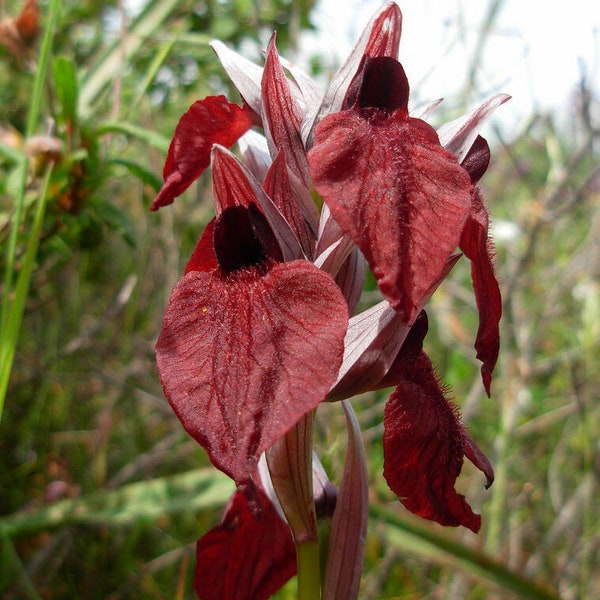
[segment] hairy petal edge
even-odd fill
[[[477,307],[479,312],[479,324],[475,344],[478,359],[482,361],[481,374],[485,389],[489,397],[493,370],[498,359],[500,342],[499,325],[502,313],[502,300],[493,262],[494,251],[492,243],[488,235],[489,217],[487,209],[484,205],[478,188],[474,188],[473,192],[471,212],[467,220],[460,239],[460,248],[471,262],[471,274]]]
[[[420,516],[447,526],[463,525],[476,532],[480,529],[481,517],[473,512],[463,495],[457,493],[454,486],[462,468],[464,455],[468,456],[478,468],[483,469],[489,484],[493,475],[488,461],[466,433],[455,408],[445,397],[429,359],[422,351],[387,401],[384,417],[384,476],[390,487],[407,509]]]

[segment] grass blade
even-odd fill
[[[23,262],[14,292],[14,297],[7,312],[7,317],[2,329],[2,337],[0,347],[0,419],[2,414],[15,352],[34,266],[42,230],[48,189],[52,170],[51,165],[47,170],[40,195],[37,203],[35,216]]]
[[[450,534],[434,532],[427,528],[400,516],[388,508],[372,505],[370,509],[371,518],[386,525],[377,531],[392,544],[409,552],[431,560],[439,564],[444,564],[458,568],[478,578],[517,594],[520,599],[543,600],[559,600],[559,596],[497,562],[480,550],[470,548],[457,541]]]
[[[24,154],[18,165],[21,170],[14,212],[6,252],[6,262],[4,280],[4,292],[0,317],[0,421],[2,417],[5,398],[26,298],[42,226],[49,176],[48,172],[38,203],[34,226],[29,238],[25,261],[13,296],[14,263],[25,198],[27,171],[27,159]],[[37,128],[53,40],[54,31],[60,6],[60,0],[52,0],[41,47],[27,123],[26,137],[31,137]]]
[[[120,526],[147,520],[154,521],[161,516],[187,512],[197,512],[224,505],[234,489],[233,482],[213,469],[200,469],[171,476],[130,484],[112,491],[94,493],[75,499],[63,500],[54,504],[0,518],[0,528],[7,537],[14,538],[29,535],[74,524],[83,524],[95,526]]]
[[[176,6],[180,0],[159,0],[148,4],[144,10],[134,21],[125,39],[116,39],[106,50],[103,55],[99,58],[83,80],[81,85],[79,99],[79,114],[84,119],[90,116],[94,102],[108,83],[113,80],[121,65],[135,56],[140,48],[155,31]]]

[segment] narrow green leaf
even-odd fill
[[[1,418],[16,345],[31,273],[25,273],[25,265],[14,290],[13,289],[16,251],[25,199],[27,168],[27,159],[24,155],[18,162],[20,176],[18,189],[15,195],[15,206],[6,251],[4,282],[4,290],[0,315],[0,420]],[[45,31],[39,55],[32,96],[27,119],[26,138],[32,137],[38,125],[53,39],[54,32],[61,0],[51,0],[48,19],[45,25]],[[27,256],[32,250],[31,267],[36,254],[42,222],[39,222],[40,231],[31,233],[27,249]],[[43,217],[45,209],[46,188],[39,199],[36,220]],[[15,318],[19,322],[10,322]],[[44,184],[47,188],[48,178]]]
[[[392,544],[406,551],[436,562],[458,568],[478,578],[515,593],[520,599],[543,600],[559,600],[559,596],[491,558],[479,549],[470,548],[459,542],[449,534],[434,532],[424,526],[419,525],[411,519],[402,517],[389,508],[373,505],[369,508],[371,519],[385,526],[377,529],[377,535],[383,536]]]
[[[23,160],[24,154],[22,150],[16,149],[11,146],[1,143],[0,144],[0,155],[6,159],[10,162],[14,163],[18,163]]]
[[[14,291],[14,297],[8,308],[6,321],[2,328],[2,337],[0,341],[0,415],[2,414],[16,348],[28,293],[42,230],[45,212],[46,202],[52,167],[51,165],[47,170],[43,185],[36,207],[36,211],[25,254]]]
[[[134,176],[144,183],[150,185],[157,193],[162,186],[162,179],[144,167],[132,161],[124,159],[113,159],[108,161],[109,163],[123,166]]]
[[[80,89],[79,102],[79,115],[84,118],[89,117],[92,111],[92,106],[104,88],[127,63],[147,41],[176,6],[180,0],[161,0],[148,3],[145,8],[133,22],[124,38],[115,40],[105,51],[101,56],[94,60],[93,65],[84,78]]]
[[[64,500],[51,505],[12,514],[0,519],[0,527],[6,536],[13,538],[33,534],[74,524],[83,524],[97,526],[121,526],[147,520],[155,520],[162,516],[188,512],[194,513],[222,506],[234,491],[234,485],[228,478],[213,469],[200,469],[181,474],[130,484],[113,491],[93,493],[73,500]]]
[[[4,594],[12,583],[16,580],[17,590],[23,600],[42,600],[36,589],[27,570],[23,564],[12,542],[4,533],[0,527],[0,563],[3,569],[0,579],[0,594]],[[15,591],[13,588],[13,595]]]
[[[110,121],[102,124],[97,130],[97,134],[100,135],[113,132],[120,133],[133,137],[151,146],[166,155],[170,144],[170,139],[157,132],[150,129],[139,126],[127,121]]]
[[[137,106],[149,89],[155,79],[158,72],[164,63],[172,49],[178,40],[178,32],[176,32],[172,39],[166,41],[155,55],[149,66],[143,79],[138,85],[136,94],[134,98],[131,102],[127,114],[127,119],[134,112]],[[184,24],[180,23],[178,30],[183,29]]]
[[[54,62],[53,67],[53,73],[56,93],[61,106],[61,115],[64,122],[75,126],[77,122],[78,90],[77,76],[74,64],[68,59],[64,57],[57,57]]]

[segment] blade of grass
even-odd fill
[[[115,76],[121,64],[131,59],[177,5],[180,0],[157,0],[149,3],[139,16],[135,19],[125,39],[117,39],[110,45],[99,59],[94,61],[94,65],[83,79],[80,90],[79,103],[79,114],[81,118],[88,118],[92,111],[92,105],[104,88]]]
[[[121,133],[135,138],[151,146],[166,155],[170,144],[170,139],[155,131],[148,129],[127,121],[110,121],[102,124],[97,131],[99,135],[114,132]]]
[[[515,593],[520,599],[543,600],[559,600],[559,596],[497,562],[478,549],[472,549],[453,539],[450,535],[434,532],[407,519],[403,518],[390,509],[372,504],[370,508],[370,518],[385,525],[378,530],[377,534],[386,538],[391,543],[409,552],[431,560],[439,564],[446,564],[464,571],[480,579],[497,585],[504,589]]]
[[[9,161],[17,164],[23,160],[23,152],[3,143],[0,143],[0,155]]]
[[[0,518],[0,528],[5,535],[12,539],[74,524],[83,524],[95,526],[121,526],[146,520],[154,521],[161,516],[187,512],[198,512],[221,506],[225,503],[234,490],[234,485],[229,479],[212,469],[200,469],[176,475],[130,484],[112,491],[93,493],[76,499],[64,500],[51,505],[16,513]]]
[[[0,349],[0,419],[3,411],[4,402],[9,381],[26,302],[42,230],[48,189],[52,170],[52,165],[47,169],[40,195],[37,202],[35,216],[23,262],[14,291],[14,296],[7,312],[7,318],[2,329],[2,335]]]
[[[178,40],[179,30],[171,39],[165,42],[154,57],[146,72],[144,79],[140,83],[136,95],[132,101],[127,112],[127,119],[133,114],[139,103],[147,92],[155,78],[159,70],[167,58],[172,49]],[[182,31],[183,27],[182,23],[178,29]]]
[[[0,421],[3,413],[5,397],[25,302],[43,220],[49,173],[38,201],[36,216],[37,229],[34,223],[34,229],[30,233],[25,262],[29,261],[29,272],[24,264],[13,295],[13,283],[16,251],[24,206],[27,177],[27,158],[24,154],[17,165],[20,170],[19,187],[16,196],[16,203],[6,250],[6,262],[4,280],[4,292],[0,317]],[[48,70],[54,32],[60,7],[60,0],[51,0],[49,14],[41,47],[27,122],[26,137],[31,137],[36,129],[39,119],[44,88]],[[14,318],[18,322],[11,322]]]

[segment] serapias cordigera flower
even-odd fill
[[[477,183],[489,163],[489,148],[478,132],[482,123],[508,96],[495,95],[470,115],[436,129],[408,111],[409,85],[397,55],[403,17],[393,1],[375,15],[324,95],[305,73],[279,57],[273,35],[262,69],[216,41],[212,45],[243,100],[240,107],[220,95],[195,102],[177,125],[164,170],[164,184],[151,207],[153,211],[170,204],[211,165],[215,211],[169,301],[155,352],[164,393],[188,433],[205,448],[213,464],[235,481],[238,489],[227,508],[223,522],[199,541],[196,589],[201,598],[266,598],[295,573],[293,547],[316,536],[312,481],[329,490],[329,507],[335,497],[323,471],[313,474],[311,418],[321,401],[342,401],[348,422],[349,452],[333,515],[333,528],[322,597],[357,598],[367,519],[366,463],[357,423],[348,398],[369,390],[394,387],[384,411],[384,478],[403,504],[414,513],[446,525],[480,529],[480,519],[454,487],[465,456],[485,474],[487,486],[494,480],[491,464],[467,432],[422,347],[427,328],[426,303],[460,257],[457,248],[469,259],[480,322],[475,345],[488,395],[499,346],[500,294],[493,266],[493,249],[488,232],[488,213]],[[368,265],[384,298],[380,303],[355,315]],[[357,548],[350,561],[341,560],[339,542]],[[243,564],[242,547],[252,548],[253,564]],[[241,159],[228,150],[238,141]],[[261,540],[269,538],[271,546],[263,554]]]

